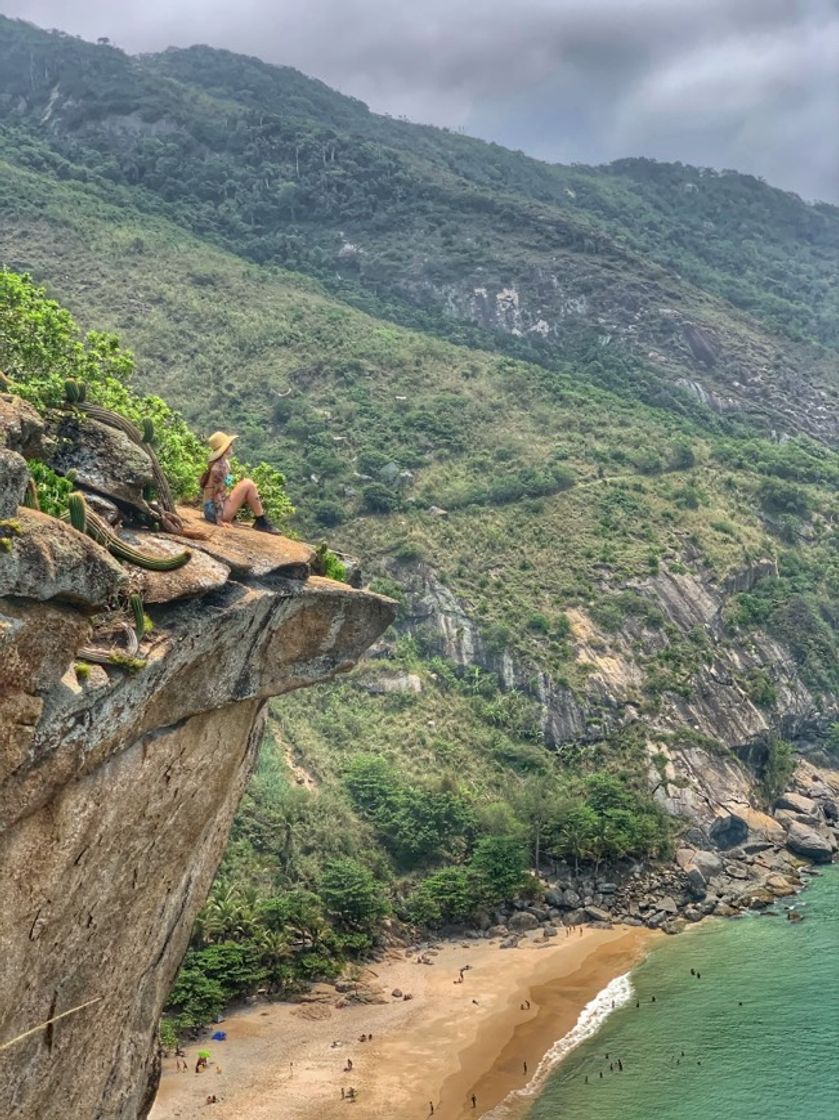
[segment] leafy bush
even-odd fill
[[[551,626],[550,621],[543,613],[536,613],[531,615],[527,622],[528,629],[535,633],[546,635],[550,632]]]
[[[41,411],[63,405],[65,398],[64,382],[69,379],[85,383],[89,402],[108,408],[139,424],[149,419],[154,425],[157,455],[176,497],[191,499],[197,496],[198,480],[206,464],[206,449],[180,416],[157,396],[140,397],[131,387],[134,360],[113,335],[90,331],[83,339],[72,316],[27,277],[0,269],[0,366],[10,378],[13,391]],[[281,474],[266,463],[248,469],[239,464],[233,474],[250,474],[259,486],[268,514],[279,522],[294,513]],[[59,487],[44,474],[47,504],[60,502]]]
[[[650,628],[657,629],[663,625],[664,617],[660,609],[639,593],[632,590],[626,590],[617,594],[605,595],[590,608],[591,617],[599,626],[610,632],[617,632],[629,619],[637,619]]]
[[[671,470],[685,470],[695,467],[696,459],[695,453],[691,444],[685,441],[679,441],[672,446],[668,455],[668,468]]]
[[[342,523],[346,517],[346,512],[343,506],[338,502],[327,500],[323,500],[313,503],[312,508],[312,514],[319,523],[324,526],[329,528],[334,527]]]
[[[449,923],[464,923],[472,918],[480,903],[476,881],[469,868],[464,866],[450,866],[442,869],[424,879],[410,895],[405,906],[405,916],[417,925],[434,928]]]
[[[746,683],[746,692],[753,703],[760,707],[768,708],[776,704],[777,694],[773,683],[765,672],[756,670],[749,674]]]
[[[188,954],[179,972],[167,1004],[167,1011],[173,1015],[176,1028],[178,1032],[202,1026],[222,1013],[229,998],[228,992],[218,980],[207,976],[199,964]]]
[[[763,481],[758,488],[758,499],[763,509],[770,513],[781,514],[792,514],[802,517],[808,516],[810,509],[810,502],[807,493],[799,486],[783,480],[770,478]]]
[[[784,740],[772,735],[767,744],[760,774],[761,787],[767,799],[772,802],[784,792],[795,768],[795,756],[792,746]]]
[[[371,930],[388,913],[388,907],[382,887],[368,868],[351,858],[331,860],[324,868],[319,885],[319,892],[327,912],[335,918],[340,925],[350,929]]]
[[[453,789],[424,787],[403,782],[392,767],[383,759],[371,756],[357,756],[352,760],[346,779],[347,788],[358,811],[371,822],[384,846],[401,868],[408,869],[433,862],[464,851],[474,829],[474,820],[471,807],[464,797]]]
[[[372,513],[389,513],[401,507],[402,501],[399,494],[383,483],[371,483],[362,490],[362,505],[365,510]]]
[[[479,896],[486,904],[495,904],[515,898],[525,886],[526,855],[524,845],[519,837],[506,835],[483,836],[476,844],[469,863],[469,867],[477,883]]]
[[[27,465],[37,488],[39,507],[43,512],[55,517],[60,517],[67,509],[67,499],[75,487],[70,480],[58,475],[45,464],[38,460],[29,460]]]
[[[569,791],[558,804],[549,835],[549,848],[557,857],[598,864],[607,857],[646,856],[667,851],[670,843],[670,821],[644,788],[635,788],[622,776],[600,771],[592,774],[582,782],[578,789]]]

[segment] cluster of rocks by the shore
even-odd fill
[[[779,899],[797,894],[806,884],[807,877],[817,873],[809,865],[830,863],[839,847],[839,808],[834,790],[812,770],[799,784],[799,788],[780,796],[771,816],[746,811],[722,813],[707,830],[691,827],[680,838],[673,863],[644,864],[628,862],[610,866],[605,874],[578,871],[561,864],[542,876],[544,893],[534,901],[520,901],[483,918],[477,936],[500,940],[501,948],[514,948],[521,938],[541,928],[544,939],[556,936],[563,927],[586,924],[604,928],[616,924],[647,927],[673,934],[709,915],[732,917],[749,910],[764,911]]]

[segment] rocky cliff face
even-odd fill
[[[539,703],[545,740],[551,746],[592,743],[632,726],[641,727],[650,761],[650,784],[667,810],[707,835],[717,820],[734,813],[748,821],[758,839],[779,838],[779,827],[760,810],[765,802],[756,784],[770,738],[777,734],[792,741],[800,753],[817,756],[828,725],[836,716],[835,707],[810,693],[788,650],[762,631],[734,634],[724,623],[724,609],[731,594],[749,589],[774,568],[771,560],[757,560],[721,583],[697,567],[672,572],[665,564],[658,574],[626,588],[656,612],[655,626],[641,615],[628,616],[616,632],[603,629],[584,608],[568,610],[576,663],[585,667],[585,686],[571,689],[510,650],[488,649],[477,623],[428,565],[402,566],[397,574],[409,593],[403,627],[431,638],[446,658],[462,666],[476,665],[497,675],[504,689],[517,689]],[[657,693],[652,687],[659,666],[678,650],[678,672],[670,672]],[[771,683],[771,701],[755,699],[754,682],[759,678]]]
[[[223,851],[231,820],[254,762],[267,698],[324,680],[349,668],[393,619],[390,600],[309,575],[310,550],[302,544],[241,529],[205,529],[201,540],[188,540],[194,558],[178,572],[157,573],[119,564],[103,549],[68,526],[33,510],[16,509],[27,474],[16,451],[6,451],[0,464],[0,488],[5,504],[0,522],[0,946],[0,1040],[6,1041],[76,1006],[96,1001],[0,1053],[3,1115],[20,1120],[133,1120],[146,1114],[156,1082],[155,1025]],[[78,665],[79,648],[97,641],[127,589],[141,588],[154,628],[139,649],[146,666],[133,673],[119,666]],[[163,553],[176,547],[170,538],[134,533],[145,550]]]
[[[601,347],[626,347],[667,379],[718,412],[743,412],[777,432],[803,432],[835,446],[837,440],[836,407],[839,397],[830,368],[821,355],[778,341],[745,316],[734,314],[711,295],[698,300],[679,280],[634,261],[630,270],[620,258],[570,252],[543,260],[540,266],[515,269],[484,267],[444,283],[426,275],[420,265],[397,285],[407,299],[424,306],[438,306],[454,317],[487,329],[530,339],[562,357],[564,347],[580,328],[594,329]]]

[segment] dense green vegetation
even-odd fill
[[[371,114],[363,105],[293,71],[202,46],[134,59],[108,45],[93,45],[4,19],[0,21],[0,105],[10,108],[0,129],[0,154],[12,167],[63,183],[93,199],[167,221],[257,264],[308,273],[345,301],[380,317],[467,345],[488,347],[561,374],[580,376],[624,395],[683,412],[696,406],[675,381],[693,376],[689,361],[658,355],[658,339],[622,330],[622,302],[648,298],[655,317],[661,304],[677,304],[685,316],[739,336],[737,347],[722,347],[718,373],[736,379],[742,370],[741,343],[752,346],[752,316],[788,338],[780,354],[772,338],[761,339],[760,364],[778,362],[789,378],[804,373],[835,382],[835,365],[810,344],[835,347],[839,338],[839,306],[833,281],[839,240],[839,212],[830,206],[809,206],[750,177],[634,159],[603,169],[555,167],[442,129],[423,128]],[[535,308],[542,299],[541,275],[561,277],[575,303],[591,301],[590,314],[565,314],[563,297],[548,315],[562,316],[558,335],[531,329],[514,332],[467,310],[478,284],[504,288],[522,281]],[[777,414],[777,404],[766,401],[749,418],[764,426]],[[3,204],[26,210],[28,192],[7,188]],[[125,244],[149,263],[150,248],[142,234]],[[255,429],[262,417],[244,401],[242,411]],[[194,283],[215,284],[198,273]]]
[[[411,702],[404,693],[372,696],[362,673],[343,684],[300,695],[278,707],[254,778],[237,817],[228,851],[209,900],[196,925],[193,942],[171,999],[171,1019],[180,1030],[209,1020],[230,1000],[261,986],[278,993],[292,993],[314,979],[336,975],[346,963],[371,949],[385,919],[433,928],[473,922],[511,898],[531,894],[534,882],[529,868],[548,859],[597,864],[609,859],[667,853],[671,844],[672,823],[648,796],[637,744],[600,744],[583,759],[560,763],[515,721],[505,730],[493,708],[511,701],[487,675],[460,677],[439,661],[425,662],[407,645],[396,663],[421,676],[424,691]],[[415,743],[412,768],[404,754],[404,726],[408,711],[414,727],[435,723],[423,746]],[[478,749],[495,749],[482,760]]]
[[[189,500],[197,498],[197,480],[206,462],[206,449],[178,413],[158,396],[141,396],[132,388],[133,359],[112,333],[89,332],[83,338],[72,316],[27,277],[0,269],[0,368],[5,374],[9,389],[43,412],[66,404],[65,384],[69,379],[85,384],[89,402],[101,405],[141,424],[145,419],[152,422],[161,463],[177,496]],[[263,462],[251,472],[260,484],[267,507],[278,521],[294,512],[286,494],[282,474]],[[35,481],[42,489],[45,510],[57,516],[63,513],[71,487],[68,481],[59,479],[45,464],[35,461],[32,468]]]
[[[181,495],[192,495],[202,447],[190,431],[236,430],[243,454],[283,473],[296,508],[293,529],[360,557],[373,587],[401,601],[400,620],[377,658],[328,688],[283,698],[171,1001],[171,1023],[188,1029],[257,986],[287,993],[370,952],[387,922],[435,928],[489,918],[498,906],[533,889],[532,870],[554,860],[593,869],[610,860],[666,854],[678,828],[649,796],[651,769],[665,785],[661,750],[692,748],[723,755],[730,745],[673,720],[728,642],[746,649],[761,630],[783,641],[824,709],[832,711],[839,682],[838,455],[806,435],[799,387],[819,384],[828,413],[837,381],[839,214],[740,175],[630,159],[605,168],[555,167],[446,131],[389,120],[295,72],[203,47],[137,58],[0,19],[0,259],[46,283],[83,325],[120,331],[137,363],[106,333],[80,340],[71,318],[21,278],[0,273],[0,361],[19,390],[41,406],[57,403],[67,374],[87,379],[95,398],[136,418],[152,414],[161,433],[161,456]],[[721,631],[669,621],[656,590],[688,576],[720,586],[758,559],[777,563],[777,572],[727,599]],[[513,333],[464,310],[464,297],[523,281],[532,301],[550,300],[561,330]],[[571,699],[590,699],[585,733],[547,741],[538,688],[547,679]],[[588,684],[605,663],[632,661],[626,726],[613,733]],[[481,664],[454,665],[416,600],[453,603],[452,631],[475,628]],[[755,373],[786,388],[783,412],[759,394],[739,411],[710,409],[685,384],[698,381],[735,396]],[[779,708],[773,665],[744,669],[736,683],[771,723]],[[767,801],[783,787],[791,766],[788,744],[773,736],[756,768]],[[697,358],[671,325],[673,317],[705,324],[719,352]],[[39,481],[61,506],[63,481],[42,470]],[[517,687],[502,682],[514,663]]]

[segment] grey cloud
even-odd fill
[[[548,159],[598,162],[631,154],[746,170],[810,197],[839,198],[839,78],[839,3],[835,0],[558,0],[272,0],[98,0],[5,0],[4,12],[93,38],[105,34],[132,52],[203,41],[294,66],[368,102],[375,109],[468,131]]]

